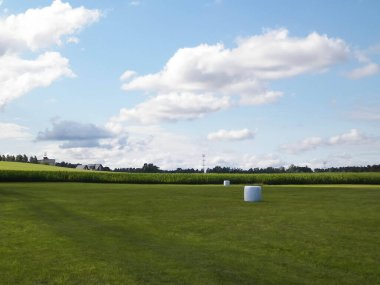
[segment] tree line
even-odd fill
[[[359,166],[352,166],[338,167],[322,168],[318,168],[314,169],[314,172],[380,172],[380,163],[379,165],[375,165]]]
[[[315,168],[314,170],[307,166],[297,166],[293,164],[286,168],[282,167],[252,168],[246,169],[217,166],[211,168],[207,168],[207,173],[242,173],[240,174],[249,173],[304,173],[321,172],[380,172],[380,164],[376,165],[358,166],[331,167],[329,168]],[[104,170],[109,171],[119,172],[142,173],[204,173],[203,169],[185,168],[178,168],[174,170],[162,170],[157,166],[152,163],[146,163],[140,168],[116,168],[112,170],[108,167],[104,167]],[[36,156],[31,156],[29,157],[24,154],[12,155],[6,154],[8,155],[0,155],[0,161],[20,162],[27,163],[38,163],[38,160]],[[80,163],[72,163],[63,161],[56,163],[56,166],[71,168],[76,168]]]
[[[217,166],[211,168],[207,168],[207,173],[239,173],[243,174],[266,173],[301,173],[324,172],[380,172],[380,165],[356,166],[335,167],[327,168],[322,169],[320,168],[313,169],[307,166],[297,166],[293,164],[286,168],[284,167],[251,168],[246,170],[246,169]],[[199,169],[189,168],[185,169],[181,168],[177,168],[176,170],[162,170],[157,166],[151,163],[146,163],[140,168],[115,168],[113,172],[121,172],[154,173],[204,173],[203,169]]]
[[[36,156],[31,156],[29,157],[24,154],[19,154],[17,155],[0,155],[0,161],[20,162],[29,163],[38,163],[38,160]]]

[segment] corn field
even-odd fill
[[[124,183],[147,184],[222,184],[224,180],[230,180],[232,184],[266,184],[270,185],[291,184],[380,184],[380,173],[349,173],[345,172],[339,173],[292,173],[270,174],[197,174],[175,173],[120,173],[87,171],[48,171],[26,170],[0,170],[0,182],[80,182],[103,183]]]

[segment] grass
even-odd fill
[[[264,201],[259,203],[246,203],[242,201],[243,191],[242,186],[225,187],[213,185],[156,185],[56,183],[0,183],[0,284],[372,284],[380,284],[380,246],[378,241],[380,234],[380,186],[299,186],[265,186],[263,192]]]

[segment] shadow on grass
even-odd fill
[[[189,242],[173,237],[155,232],[147,227],[136,224],[128,224],[124,226],[100,221],[91,216],[85,215],[41,197],[36,197],[28,193],[16,191],[2,191],[0,193],[9,197],[14,196],[18,199],[22,199],[29,208],[36,223],[47,225],[54,234],[69,240],[77,246],[74,255],[81,255],[94,264],[104,263],[110,268],[118,268],[121,275],[124,274],[141,284],[159,284],[166,283],[189,284],[247,284],[255,281],[251,274],[245,273],[236,268],[225,258],[221,258],[223,254],[220,250],[211,248],[206,244]]]

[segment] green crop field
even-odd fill
[[[249,183],[281,185],[288,184],[376,184],[380,185],[380,172],[365,172],[349,173],[344,172],[338,173],[290,173],[268,174],[209,174],[167,173],[121,173],[79,170],[67,168],[42,165],[10,162],[0,162],[0,182],[75,182],[110,183],[127,183],[150,184],[221,184],[225,179],[229,180],[234,184],[245,184]]]
[[[80,170],[68,168],[38,164],[27,163],[15,162],[0,161],[0,171],[10,171],[8,170],[15,171],[80,171]]]
[[[229,284],[380,284],[380,186],[359,185],[289,186],[264,186],[262,203],[243,203],[243,185],[227,187],[212,185],[169,185],[66,183],[0,183],[0,284]]]

